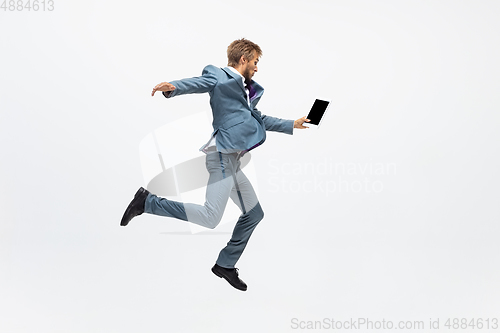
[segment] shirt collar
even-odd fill
[[[244,83],[244,78],[242,74],[233,67],[232,66],[228,66],[229,69],[240,76],[243,80]]]

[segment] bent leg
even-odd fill
[[[146,200],[145,208],[145,212],[158,215],[176,218],[194,223],[207,228],[214,228],[219,224],[234,185],[234,180],[232,175],[236,166],[236,159],[234,154],[223,154],[216,152],[207,154],[206,161],[206,167],[210,174],[206,193],[204,205],[189,203],[183,203],[158,197],[151,193]]]
[[[145,206],[145,212],[151,214],[169,217],[180,219],[186,221],[188,220],[186,214],[185,209],[183,203],[159,197],[151,193],[150,193],[146,199]]]

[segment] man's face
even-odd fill
[[[259,60],[259,56],[257,54],[252,60],[248,61],[245,62],[243,69],[243,75],[245,79],[245,81],[249,82],[251,81],[253,76],[257,71],[257,65]]]

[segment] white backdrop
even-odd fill
[[[490,326],[499,315],[499,171],[500,5],[498,1],[181,1],[54,1],[54,10],[0,10],[0,155],[0,332],[265,332],[328,331],[331,320],[346,321],[364,318],[377,326],[384,321],[416,327],[421,320],[427,330],[439,318],[439,331],[447,331],[447,318],[488,319]],[[151,97],[151,89],[160,82],[201,75],[204,65],[226,66],[226,45],[243,36],[261,45],[264,53],[254,79],[267,89],[258,107],[265,114],[293,120],[306,115],[316,95],[334,100],[327,119],[321,129],[296,131],[293,136],[269,132],[268,141],[253,154],[261,204],[266,215],[254,233],[238,265],[242,279],[250,286],[246,293],[238,292],[209,271],[228,238],[227,234],[194,235],[164,231],[187,228],[184,222],[150,215],[139,216],[126,228],[118,226],[122,213],[143,180],[139,157],[139,143],[151,131],[174,120],[209,108],[207,95],[190,95],[167,100],[160,95]],[[200,135],[196,128],[186,128],[185,136]],[[197,150],[209,137],[207,132],[192,150]]]

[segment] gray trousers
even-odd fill
[[[156,215],[171,217],[191,222],[201,226],[213,229],[219,224],[229,198],[239,207],[242,212],[234,228],[232,236],[226,247],[222,249],[216,262],[220,267],[233,268],[240,257],[253,231],[264,215],[253,188],[248,179],[240,169],[240,162],[238,153],[225,154],[218,152],[209,152],[206,157],[206,167],[209,173],[209,178],[204,205],[189,203],[183,203],[159,197],[153,194],[148,195],[145,205],[145,212]]]

